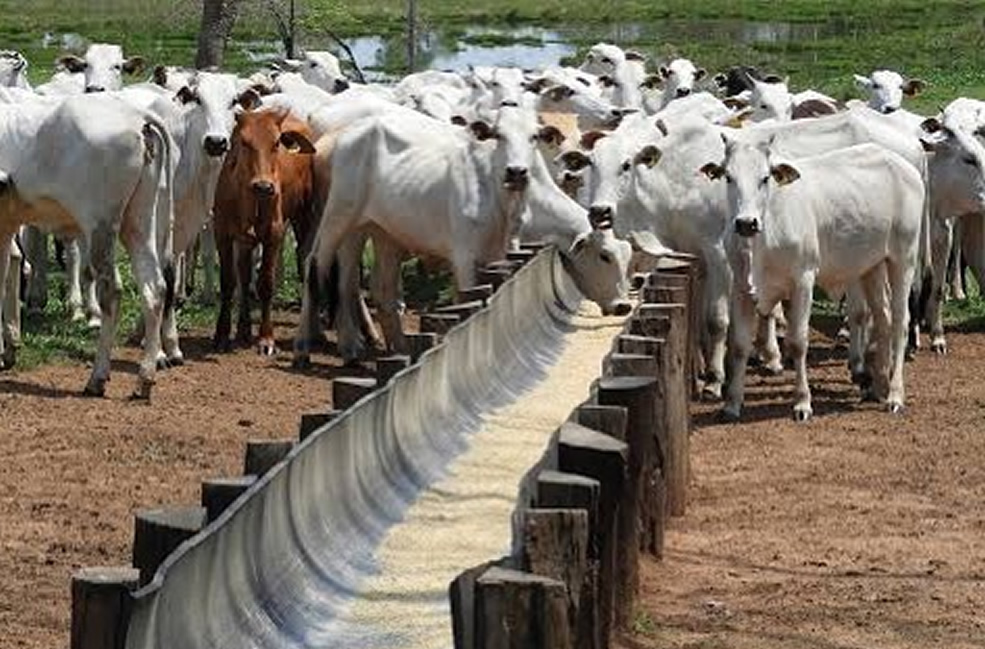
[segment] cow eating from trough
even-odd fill
[[[628,309],[626,272],[631,252],[628,243],[616,241],[610,231],[593,231],[586,212],[554,185],[545,162],[536,149],[539,130],[534,116],[523,108],[506,105],[497,110],[494,122],[476,121],[466,131],[409,111],[398,119],[391,113],[369,117],[351,126],[338,136],[327,162],[331,167],[331,186],[309,259],[300,325],[295,344],[295,364],[302,367],[309,362],[309,345],[318,327],[316,303],[334,258],[346,237],[361,232],[381,233],[396,245],[387,248],[425,254],[450,261],[459,291],[474,284],[476,266],[504,258],[510,240],[524,230],[531,237],[552,240],[566,256],[580,289],[606,312],[625,313]],[[340,352],[348,362],[358,355],[358,323],[352,299],[342,297],[337,318]],[[382,279],[385,294],[379,307],[389,346],[399,349],[402,341],[396,310],[399,284],[395,276]],[[343,267],[342,286],[349,286]]]
[[[236,340],[245,345],[251,341],[249,286],[252,273],[253,250],[257,244],[262,246],[263,257],[257,283],[257,292],[262,306],[258,350],[263,356],[276,354],[271,313],[277,263],[280,256],[286,226],[290,222],[299,245],[299,256],[303,256],[313,218],[312,155],[315,151],[309,127],[280,109],[238,113],[230,147],[219,178],[214,209],[214,226],[220,263],[221,306],[213,343],[218,350],[228,350],[231,325],[231,310],[234,291],[239,286],[240,304]]]

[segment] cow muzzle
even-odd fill
[[[527,167],[515,167],[511,166],[506,168],[503,186],[507,189],[511,191],[523,191],[529,185],[529,173]]]
[[[205,136],[203,143],[203,147],[207,155],[211,157],[221,157],[227,153],[229,149],[229,140],[224,136]]]
[[[603,229],[607,227],[611,227],[614,211],[611,205],[596,204],[591,206],[588,212],[589,220],[593,228],[599,229]]]
[[[692,91],[690,88],[682,88],[684,87],[676,89],[675,96],[679,98],[685,97],[690,95]]]
[[[602,308],[602,314],[605,316],[627,316],[632,310],[632,306],[629,302],[623,301],[618,301]]]
[[[895,112],[898,108],[899,107],[891,106],[884,106],[881,112],[884,114],[890,114]]]
[[[337,79],[334,83],[333,89],[335,94],[341,93],[349,89],[350,85],[348,81],[344,79]]]
[[[105,92],[105,87],[97,85],[90,85],[85,87],[85,93],[89,94],[96,93]]]
[[[275,193],[276,189],[275,185],[271,181],[263,180],[252,182],[251,188],[256,196],[262,198],[271,198]]]
[[[742,237],[753,237],[761,231],[759,218],[737,218],[735,221],[735,230],[736,234]]]

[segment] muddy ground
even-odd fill
[[[754,379],[744,420],[735,426],[718,424],[713,406],[697,405],[688,516],[671,522],[665,560],[643,565],[644,587],[632,634],[622,643],[629,648],[863,648],[985,647],[985,334],[952,334],[950,356],[941,359],[924,352],[907,367],[908,411],[892,418],[872,406],[859,406],[843,367],[843,351],[818,334],[810,357],[817,418],[799,426],[789,419],[790,376]],[[246,349],[224,356],[212,354],[205,331],[183,338],[189,364],[161,375],[151,407],[127,402],[137,350],[121,349],[107,400],[89,400],[78,396],[88,372],[82,365],[62,365],[0,376],[0,631],[1,649],[61,649],[68,646],[70,576],[79,566],[128,564],[134,510],[164,504],[197,503],[201,478],[241,473],[245,440],[294,437],[300,413],[329,407],[331,377],[339,373],[338,362],[320,354],[312,371],[301,375],[289,369],[289,354],[267,360]],[[282,349],[290,349],[291,322],[283,318],[278,333]]]

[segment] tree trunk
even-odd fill
[[[198,49],[195,65],[196,69],[203,69],[211,67],[221,67],[226,43],[234,25],[240,0],[203,0],[203,9],[201,26],[198,41]]]

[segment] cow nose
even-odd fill
[[[266,197],[272,196],[275,192],[275,187],[273,183],[265,180],[257,181],[252,183],[252,187],[255,194],[259,196]]]
[[[204,140],[204,148],[207,154],[212,157],[219,157],[225,154],[228,150],[229,146],[228,139],[224,136],[206,136]]]
[[[105,92],[105,88],[102,86],[94,85],[90,85],[85,87],[85,93],[94,93]]]
[[[338,94],[343,92],[349,89],[350,85],[348,81],[344,79],[337,79],[334,83],[334,93]]]
[[[525,188],[528,182],[528,170],[526,167],[512,166],[506,167],[505,180],[505,184],[507,188],[519,190]]]
[[[613,216],[613,208],[609,205],[594,205],[590,207],[588,214],[589,220],[593,227],[597,228],[609,224]]]
[[[678,88],[676,91],[676,97],[680,98],[685,97],[691,94],[691,88]]]
[[[884,106],[882,110],[883,114],[890,114],[896,111],[898,107],[892,106]]]
[[[746,237],[751,237],[760,232],[760,228],[759,219],[755,218],[737,218],[735,221],[735,231],[739,236]]]

